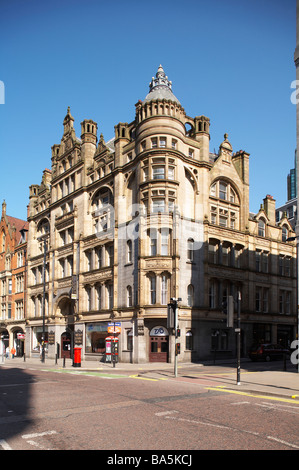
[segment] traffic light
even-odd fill
[[[176,343],[175,348],[175,354],[176,356],[180,354],[180,343]]]
[[[176,335],[177,339],[179,336],[180,338],[181,332],[180,328],[177,328],[176,331]]]
[[[227,327],[233,327],[234,317],[234,302],[233,295],[232,297],[231,295],[227,297],[227,300],[223,301],[222,304],[222,312],[226,315],[227,323]]]
[[[173,303],[169,303],[167,306],[167,328],[175,328],[175,313],[176,305]]]

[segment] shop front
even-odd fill
[[[46,355],[48,351],[48,328],[46,325],[44,332],[42,326],[37,326],[32,328],[31,346],[31,350],[33,357],[36,355],[41,355],[43,342],[44,342],[44,348]]]
[[[87,323],[85,327],[85,351],[86,359],[96,356],[100,358],[100,360],[105,361],[106,342],[105,341],[106,337],[109,336],[108,331],[108,322],[95,322],[93,323]]]
[[[25,349],[25,334],[22,329],[14,332],[14,347],[16,351],[16,356],[19,357],[23,357]]]

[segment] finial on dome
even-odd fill
[[[161,64],[160,63],[155,77],[153,77],[149,85],[149,92],[144,101],[148,101],[156,99],[164,99],[173,101],[180,105],[179,101],[174,95],[172,91],[172,83],[167,77]]]

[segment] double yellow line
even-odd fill
[[[239,395],[251,397],[260,398],[269,400],[278,401],[295,404],[299,404],[299,400],[294,399],[299,395],[293,395],[291,398],[277,397],[265,395],[254,393],[245,392],[229,389],[227,389],[222,386],[220,387],[205,387],[206,390],[210,390],[224,392]]]
[[[131,375],[128,377],[136,379],[151,381],[154,381],[167,380],[167,378],[163,378],[155,379],[154,378],[142,377],[137,374],[138,375]]]

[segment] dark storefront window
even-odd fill
[[[85,351],[86,353],[103,354],[105,353],[105,339],[108,335],[108,322],[102,322],[100,323],[91,323],[86,325],[86,346]]]

